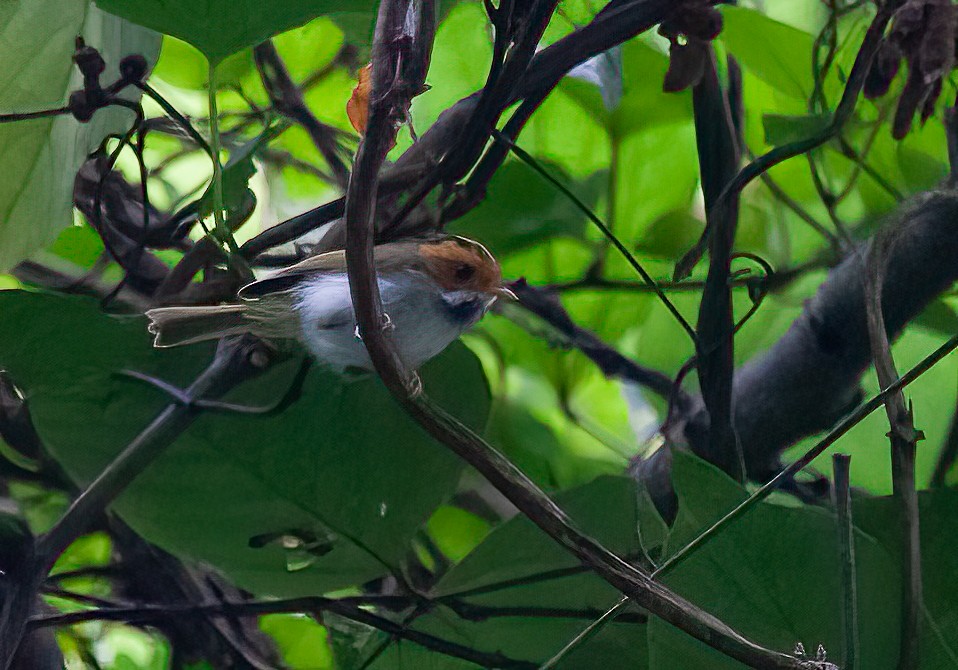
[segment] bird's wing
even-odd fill
[[[290,290],[305,277],[319,273],[336,272],[343,272],[345,268],[345,254],[343,250],[336,250],[310,257],[281,270],[269,277],[255,281],[241,288],[238,294],[241,299],[252,300],[260,298],[267,295]]]
[[[344,250],[336,250],[309,257],[266,278],[251,283],[241,288],[238,294],[241,299],[254,300],[266,295],[290,290],[304,278],[320,274],[345,272],[346,266]],[[404,241],[384,244],[375,247],[376,268],[379,273],[394,271],[403,268],[422,270],[422,263],[418,253],[419,241]]]

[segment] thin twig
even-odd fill
[[[502,133],[495,131],[494,136],[497,141],[505,143],[513,153],[531,167],[571,201],[575,206],[589,218],[629,264],[640,276],[649,289],[653,292],[687,333],[693,343],[697,341],[696,332],[654,280],[629,250],[618,238],[606,223],[562,183],[546,171],[537,160]]]
[[[903,393],[899,392],[886,396],[884,403],[890,428],[893,491],[898,503],[902,538],[902,605],[899,668],[905,670],[918,667],[919,646],[918,642],[922,597],[922,577],[918,499],[915,483],[915,458],[917,443],[923,436],[915,427],[911,407],[907,406]],[[888,246],[893,241],[887,232],[880,232],[868,247],[865,277],[865,301],[869,337],[876,375],[882,387],[888,387],[898,379],[883,316],[882,291]]]
[[[842,578],[842,615],[844,639],[843,659],[842,668],[846,670],[857,670],[859,649],[857,579],[854,530],[852,521],[849,468],[851,457],[845,454],[834,454],[833,459],[834,488],[839,554]]]
[[[425,633],[419,632],[368,611],[346,599],[334,599],[319,597],[303,597],[283,600],[249,601],[236,603],[228,602],[155,606],[151,605],[95,609],[51,615],[42,615],[31,618],[28,624],[29,630],[45,627],[73,625],[89,621],[119,621],[136,624],[161,623],[172,618],[220,616],[241,617],[275,613],[320,611],[332,613],[383,631],[395,637],[411,641],[426,648],[487,667],[524,669],[537,667],[534,663],[512,659],[501,654],[484,652]]]

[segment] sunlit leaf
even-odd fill
[[[795,98],[807,99],[813,88],[813,80],[811,67],[812,49],[814,39],[810,34],[769,18],[758,10],[726,5],[722,7],[724,25],[720,38],[742,66],[779,91]]]
[[[118,78],[118,63],[123,56],[140,52],[152,63],[159,49],[159,35],[97,10],[84,0],[58,0],[47,2],[21,2],[0,4],[0,59],[5,65],[0,76],[0,113],[21,113],[65,106],[69,92],[82,88],[82,78],[71,61],[77,35],[83,35],[88,45],[98,49],[108,65],[102,80],[105,85]],[[0,125],[0,159],[6,167],[4,179],[0,183],[0,271],[7,270],[25,257],[54,241],[59,232],[73,223],[72,208],[74,177],[89,153],[109,134],[123,134],[133,122],[133,111],[117,107],[98,110],[89,124],[82,124],[69,115]],[[126,92],[125,96],[132,100],[139,96]]]
[[[315,17],[325,15],[341,18],[354,34],[368,38],[374,16],[374,3],[368,0],[358,0],[345,7],[335,0],[285,0],[280,3],[266,3],[255,0],[211,0],[202,5],[184,0],[135,0],[95,0],[102,9],[159,32],[177,37],[199,49],[214,64],[247,47],[253,46],[274,35],[304,24]]]

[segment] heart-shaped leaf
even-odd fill
[[[114,507],[142,535],[174,553],[213,563],[251,591],[276,594],[316,593],[360,583],[395,569],[407,555],[409,539],[437,506],[455,489],[463,465],[406,416],[375,376],[351,380],[314,368],[306,378],[300,399],[276,416],[207,412],[127,488]],[[89,299],[8,291],[0,292],[0,363],[27,396],[36,428],[46,447],[76,481],[87,484],[171,399],[151,385],[116,374],[124,368],[154,375],[176,385],[186,385],[209,362],[211,349],[203,345],[171,350],[153,350],[142,317],[109,317]],[[488,408],[488,390],[476,357],[458,343],[422,370],[425,386],[446,408],[476,430],[482,427]],[[291,359],[239,388],[228,398],[235,403],[265,404],[284,395],[299,365]]]

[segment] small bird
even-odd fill
[[[241,303],[212,306],[161,307],[146,312],[155,347],[177,346],[249,332],[265,339],[293,339],[301,341],[317,359],[340,373],[349,368],[372,369],[370,358],[359,336],[349,289],[344,250],[312,256],[271,276],[245,285],[238,293]],[[498,298],[516,298],[503,283],[499,264],[484,246],[465,237],[447,236],[387,243],[374,247],[374,259],[386,322],[403,363],[414,370],[435,356],[479,320]]]

